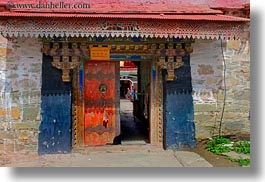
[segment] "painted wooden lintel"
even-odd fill
[[[164,43],[126,44],[121,44],[123,43],[109,45],[97,44],[93,44],[89,45],[85,42],[78,43],[74,42],[62,42],[64,43],[56,42],[44,42],[43,45],[42,52],[53,57],[53,66],[57,68],[62,70],[62,78],[64,82],[70,82],[70,70],[78,66],[80,61],[80,57],[90,57],[90,49],[96,47],[109,49],[109,60],[117,61],[124,60],[138,61],[151,60],[155,59],[158,60],[157,63],[162,69],[166,69],[168,73],[167,81],[172,81],[174,78],[174,70],[182,66],[182,57],[186,54],[190,54],[193,50],[191,46],[192,41],[188,40],[184,40],[177,43]]]

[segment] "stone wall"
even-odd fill
[[[0,35],[0,93],[4,92],[5,86],[5,78],[6,64],[6,60],[7,50],[8,52],[7,47],[7,39],[6,39]],[[1,115],[1,110],[0,113]]]
[[[31,151],[36,151],[37,149],[39,122],[40,124],[40,101],[41,79],[42,54],[41,51],[41,42],[34,38],[23,38],[11,39],[8,41],[2,37],[0,39],[0,106],[0,151],[6,152]]]
[[[223,77],[224,73],[224,68],[221,44],[221,40],[196,40],[193,46],[194,50],[191,56],[192,82],[193,86],[193,94],[195,114],[196,136],[199,139],[210,137],[218,134],[223,106],[224,94],[224,81]],[[222,135],[232,135],[237,134],[241,135],[250,134],[250,123],[249,119],[250,103],[250,59],[249,46],[248,42],[232,41],[223,41],[222,45],[226,64],[226,93],[225,110],[222,122]]]

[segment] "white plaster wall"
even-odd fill
[[[194,103],[216,103],[216,99],[214,96],[213,92],[219,89],[222,85],[222,75],[223,75],[222,71],[223,67],[222,58],[221,45],[220,41],[204,40],[196,40],[193,46],[193,52],[190,59],[191,65],[192,82],[193,90],[193,95]]]

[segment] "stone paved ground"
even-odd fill
[[[126,99],[121,102],[121,110],[122,114],[121,116],[122,128],[124,128],[128,136],[123,137],[127,140],[122,141],[122,145],[112,145],[93,147],[87,147],[76,149],[70,154],[51,154],[38,156],[37,153],[28,153],[8,152],[0,151],[0,166],[27,167],[212,167],[211,164],[194,152],[184,151],[174,151],[170,150],[166,151],[161,148],[150,145],[145,142],[145,138],[141,130],[143,130],[139,122],[135,121],[132,115],[132,103]]]
[[[14,167],[213,167],[208,162],[197,154],[193,152],[181,151],[166,151],[162,149],[146,150],[141,150],[141,146],[139,149],[132,150],[116,151],[107,151],[89,152],[85,154],[75,152],[70,154],[55,154],[45,155],[39,156],[35,154],[27,155],[21,155],[17,154],[12,156],[9,153],[9,158],[1,156],[1,166]]]
[[[142,122],[135,117],[133,115],[133,102],[129,101],[131,100],[121,99],[120,102],[120,112],[121,130],[122,140],[122,144],[145,144],[149,143],[149,138],[148,140],[149,133],[146,127],[144,127],[143,122]]]

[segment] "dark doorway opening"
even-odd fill
[[[130,79],[121,79],[120,82],[120,98],[123,99],[130,99],[130,96],[132,83]],[[128,93],[128,89],[130,90],[129,95]]]
[[[150,84],[150,77],[146,83],[142,83],[141,80],[144,77],[149,77],[150,69],[147,67],[143,67],[147,62],[143,63],[139,61],[123,61],[125,62],[120,64],[120,114],[121,136],[121,144],[129,145],[132,144],[144,145],[150,143],[149,136],[150,129],[149,128],[149,117],[144,118],[144,110],[149,112],[149,106],[147,109],[147,105],[144,105],[146,98],[150,95],[148,90],[146,89],[146,85]]]

